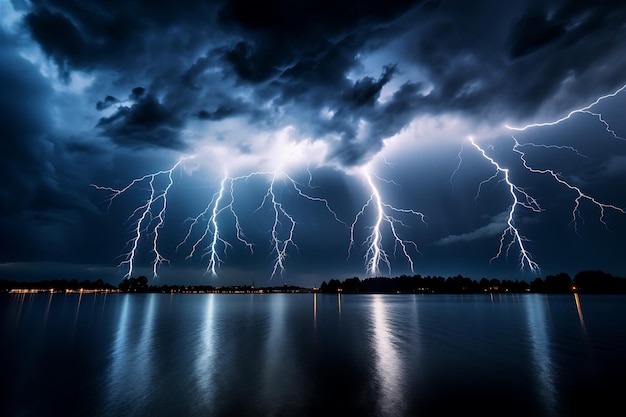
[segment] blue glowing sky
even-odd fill
[[[168,260],[157,267],[159,283],[264,284],[314,285],[336,277],[413,274],[531,280],[549,274],[597,269],[623,276],[626,223],[626,91],[620,91],[626,82],[626,5],[621,2],[545,1],[337,1],[164,1],[157,7],[144,2],[0,0],[0,70],[3,137],[0,146],[0,279],[103,279],[115,284],[127,274],[152,276],[159,255]],[[519,130],[508,128],[558,121],[577,109],[583,109],[558,123]],[[145,206],[154,190],[154,206]]]

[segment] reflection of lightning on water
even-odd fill
[[[408,248],[412,247],[414,251],[419,253],[418,246],[414,241],[402,239],[398,233],[397,226],[407,226],[402,221],[389,214],[389,212],[394,212],[398,214],[407,214],[419,217],[422,222],[425,223],[424,214],[410,209],[400,209],[386,203],[382,200],[379,190],[373,182],[370,173],[364,170],[363,175],[370,189],[371,193],[369,198],[356,215],[350,229],[350,239],[348,251],[348,258],[354,243],[354,230],[360,218],[368,207],[372,206],[377,218],[371,228],[371,232],[365,240],[364,244],[366,247],[364,256],[366,269],[366,272],[371,275],[375,275],[379,273],[379,269],[381,262],[385,264],[390,272],[391,270],[391,264],[389,255],[384,248],[382,230],[385,222],[388,226],[394,241],[394,256],[399,247],[409,264],[411,271],[414,272],[414,263]]]
[[[536,200],[522,188],[511,181],[508,168],[504,168],[470,137],[469,140],[485,159],[495,167],[495,171],[493,175],[479,184],[476,198],[480,195],[481,187],[488,182],[501,176],[503,181],[507,184],[512,201],[508,212],[507,225],[501,235],[498,251],[491,261],[500,257],[503,253],[508,254],[513,245],[517,245],[520,255],[520,265],[523,270],[527,266],[533,273],[539,269],[538,263],[534,262],[525,246],[527,239],[522,236],[515,224],[515,212],[518,207],[528,209],[536,213],[544,211]],[[577,221],[580,217],[580,205],[582,201],[588,201],[599,209],[599,221],[608,229],[605,219],[605,210],[612,210],[626,214],[626,210],[620,207],[602,202],[584,192],[578,187],[565,180],[560,174],[553,170],[545,168],[541,169],[533,167],[527,162],[526,153],[520,148],[527,147],[568,150],[574,152],[580,157],[589,158],[571,146],[548,145],[529,143],[521,143],[513,136],[514,144],[511,150],[518,154],[521,160],[523,168],[532,173],[551,177],[560,184],[576,194],[573,203],[571,224],[578,235]],[[615,138],[622,140],[600,113],[591,111],[592,108],[604,100],[616,96],[626,89],[626,84],[614,92],[600,97],[587,106],[571,111],[568,115],[552,122],[536,123],[520,127],[506,126],[509,130],[522,131],[532,128],[537,128],[557,125],[569,119],[576,114],[588,114],[594,116],[605,126],[605,130]],[[459,163],[452,175],[451,180],[459,169],[462,161],[461,156],[462,148],[458,155]],[[510,242],[506,243],[507,236],[511,237]]]
[[[267,176],[271,178],[267,189],[260,204],[255,212],[268,205],[274,215],[270,231],[271,250],[275,256],[271,277],[285,272],[285,262],[290,248],[299,250],[294,241],[294,234],[297,224],[296,219],[284,206],[277,196],[275,190],[279,178],[283,178],[295,191],[301,197],[310,201],[322,203],[335,220],[347,227],[339,218],[326,199],[310,195],[304,191],[301,184],[283,171],[278,169],[272,172],[262,171],[236,177],[230,177],[225,173],[218,188],[203,211],[196,216],[186,220],[191,223],[183,240],[176,246],[176,250],[189,243],[191,247],[187,259],[194,257],[197,252],[202,252],[201,257],[208,257],[207,272],[216,275],[219,267],[224,261],[227,250],[232,247],[232,243],[225,239],[220,228],[220,219],[223,215],[230,214],[234,220],[235,237],[253,253],[253,244],[247,240],[240,223],[240,219],[235,209],[235,183],[247,180],[255,176]],[[119,266],[127,266],[125,277],[131,277],[136,263],[140,240],[147,235],[152,235],[151,242],[154,255],[153,266],[153,276],[157,278],[158,268],[162,263],[170,262],[158,251],[159,231],[164,225],[168,193],[173,184],[172,173],[180,166],[183,158],[168,170],[160,171],[135,179],[122,189],[92,185],[96,189],[110,191],[109,206],[117,196],[144,182],[148,183],[149,195],[145,202],[134,210],[129,219],[133,221],[133,237],[128,243],[129,249]],[[167,185],[160,191],[155,185],[155,180],[161,176],[167,176]],[[204,225],[199,237],[192,241],[194,230]],[[312,174],[307,167],[309,188],[312,181]],[[201,245],[208,240],[207,246],[201,250]]]

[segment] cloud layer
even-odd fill
[[[432,147],[440,146],[436,124],[446,120],[462,120],[462,126],[499,136],[505,123],[520,125],[531,121],[550,120],[623,85],[626,72],[624,25],[626,5],[617,1],[522,1],[511,4],[494,1],[303,1],[187,1],[139,2],[35,0],[29,2],[14,0],[3,6],[0,80],[5,87],[0,101],[4,138],[1,145],[0,225],[7,248],[0,261],[67,260],[85,234],[98,233],[93,221],[98,215],[97,198],[86,190],[88,183],[122,184],[153,170],[166,168],[183,155],[202,155],[199,162],[218,172],[226,165],[245,164],[265,170],[280,149],[292,148],[310,155],[316,166],[350,172],[357,167],[373,163],[384,152],[411,132]],[[494,228],[505,205],[491,211],[492,223],[467,224],[464,229],[440,230],[431,242],[462,242],[499,234]],[[95,260],[94,249],[109,257],[116,249],[106,240],[76,257]],[[624,158],[621,148],[610,149],[611,159],[604,172],[618,172],[614,162]],[[458,142],[470,132],[441,129]],[[357,197],[345,215],[360,208]]]

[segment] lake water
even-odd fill
[[[15,295],[1,294],[0,299],[0,349],[2,364],[0,371],[0,416],[511,416],[562,416],[623,415],[626,396],[626,296],[510,294],[502,295],[348,295],[310,294],[95,294]]]

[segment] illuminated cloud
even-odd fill
[[[556,121],[625,85],[626,62],[622,35],[626,5],[574,2],[474,2],[470,7],[465,1],[343,1],[334,3],[273,1],[167,1],[158,3],[91,1],[88,5],[57,0],[3,3],[0,76],[5,89],[0,103],[6,137],[1,146],[0,229],[5,236],[16,236],[0,262],[55,261],[93,267],[114,265],[134,229],[128,219],[151,189],[145,184],[120,197],[108,208],[107,197],[88,184],[120,190],[135,179],[174,167],[169,204],[159,231],[159,248],[172,264],[161,272],[173,276],[176,270],[205,270],[209,258],[189,259],[174,250],[188,232],[187,218],[194,218],[208,207],[225,178],[255,177],[235,181],[232,207],[255,250],[251,256],[245,245],[234,245],[223,254],[220,275],[232,279],[234,272],[272,276],[276,240],[271,239],[273,204],[262,206],[269,189],[297,224],[285,262],[284,279],[342,274],[436,271],[453,249],[459,274],[465,270],[528,275],[504,259],[489,263],[498,240],[501,213],[510,211],[510,196],[497,180],[483,188],[481,198],[475,200],[478,185],[493,174],[493,167],[466,141],[468,136],[504,168],[510,169],[511,180],[541,201],[540,221],[528,222],[531,213],[516,212],[516,225],[524,224],[529,249],[547,274],[580,268],[612,269],[620,267],[617,233],[625,228],[623,216],[611,212],[605,219],[613,232],[594,227],[596,213],[585,206],[579,239],[569,224],[568,208],[575,195],[525,168],[514,148],[512,132],[520,144],[544,144],[549,148],[523,148],[533,169],[550,169],[598,200],[624,208],[619,162],[626,157],[625,93],[618,94],[557,125],[515,131],[505,128]],[[378,241],[388,256],[391,270],[366,267],[361,256],[345,256],[351,237],[349,226],[371,195],[374,184],[384,206],[424,213],[428,228],[416,217]],[[353,251],[362,252],[361,239],[374,230],[375,216],[366,211],[358,223]],[[137,272],[151,273],[150,236],[138,246]],[[223,239],[237,243],[233,215],[224,216]],[[404,256],[402,242],[413,242],[420,249]],[[555,244],[557,234],[567,236],[567,243]],[[600,256],[589,247],[607,246]],[[373,184],[362,178],[365,167]],[[584,159],[564,147],[577,149]],[[289,229],[286,217],[278,223]]]
[[[490,238],[496,236],[500,236],[502,232],[506,227],[508,212],[502,212],[491,220],[488,224],[477,229],[469,232],[457,235],[450,235],[443,238],[436,242],[435,243],[439,245],[448,245],[458,243],[464,243],[486,238]]]

